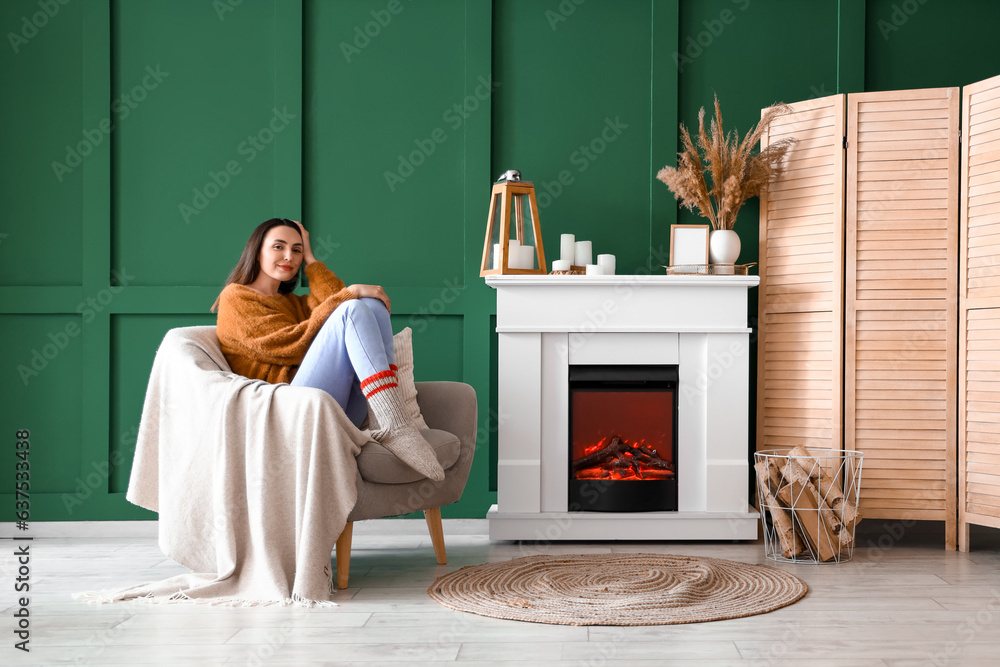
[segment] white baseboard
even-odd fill
[[[11,522],[0,523],[0,538],[22,537],[43,538],[153,538],[157,537],[157,520],[149,521],[104,521],[56,522],[30,521],[28,530],[24,531],[17,530],[15,524]]]
[[[158,521],[105,521],[51,522],[31,521],[27,531],[18,531],[14,522],[0,522],[0,539],[18,537],[49,538],[158,538]],[[427,534],[426,522],[420,519],[387,518],[354,523],[354,535],[400,535]],[[488,523],[485,519],[442,519],[445,534],[482,535],[488,534]]]

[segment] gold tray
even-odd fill
[[[721,265],[717,264],[703,265],[690,265],[664,266],[667,275],[731,275],[744,276],[749,275],[749,268],[757,265],[755,263],[740,265]]]

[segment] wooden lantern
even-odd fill
[[[501,180],[493,185],[480,276],[495,275],[543,275],[547,273],[534,187],[531,182],[521,181],[519,172],[512,170],[505,173]],[[529,266],[529,253],[524,251],[527,246],[531,246]],[[510,236],[513,227],[514,237]]]

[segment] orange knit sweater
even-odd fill
[[[356,297],[335,274],[319,261],[305,266],[305,273],[309,280],[310,294],[302,296],[290,293],[265,296],[246,285],[231,283],[222,290],[218,308],[217,333],[222,350],[234,373],[247,377],[272,383],[291,382],[312,341],[330,314],[342,303]]]

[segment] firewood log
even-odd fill
[[[814,458],[812,454],[804,447],[800,445],[792,449],[787,455],[794,457],[803,457],[797,460],[801,467],[808,472],[810,478],[817,487],[821,498],[825,499],[830,508],[839,514],[844,525],[844,529],[852,532],[856,523],[861,520],[856,504],[851,500],[845,497],[838,483],[823,470],[821,459]]]
[[[823,499],[822,495],[807,471],[795,459],[789,458],[784,469],[784,478],[790,483],[797,483],[803,486],[814,499],[814,503],[819,511],[820,516],[830,532],[837,537],[837,542],[843,545],[850,543],[852,539],[853,531],[846,529],[839,512],[835,512]],[[792,498],[798,498],[800,494],[796,493]],[[779,490],[779,500],[783,499]]]
[[[781,468],[775,459],[771,457],[766,457],[765,461],[769,483],[769,489],[772,494],[776,493],[778,490],[784,483],[782,477]]]
[[[838,557],[841,550],[840,539],[823,519],[820,507],[822,501],[813,485],[807,481],[794,480],[778,491],[778,499],[782,502],[791,506],[798,525],[803,529],[808,540],[821,562],[829,561]]]
[[[767,506],[769,510],[781,543],[783,554],[787,559],[807,552],[806,546],[802,541],[799,535],[794,529],[794,523],[790,514],[780,506],[770,490],[770,478],[768,466],[762,462],[756,462],[755,467],[760,483],[759,487],[763,496],[760,500],[762,512]]]

